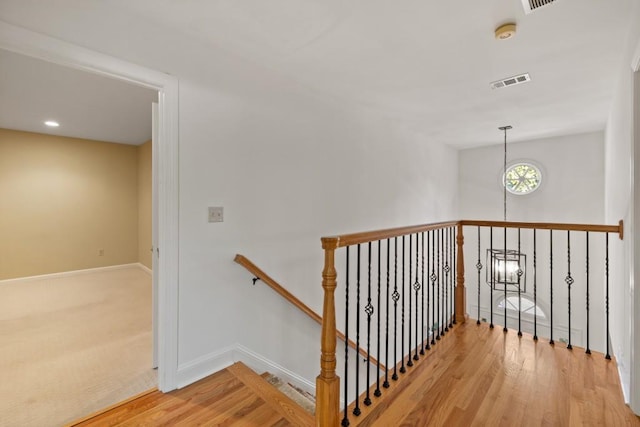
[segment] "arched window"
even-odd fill
[[[511,194],[522,195],[528,194],[536,190],[541,185],[542,175],[540,169],[532,164],[520,162],[513,164],[507,168],[506,173],[503,178],[503,181],[506,188]]]

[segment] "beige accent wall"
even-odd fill
[[[150,140],[137,148],[137,157],[138,163],[137,167],[138,179],[138,261],[150,269],[152,268],[152,256],[151,252],[152,242],[152,143]]]
[[[4,279],[138,262],[138,147],[125,145],[0,129],[0,280]]]

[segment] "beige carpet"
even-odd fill
[[[151,276],[136,266],[119,269],[60,278],[34,279],[27,282],[0,283],[0,426],[60,426],[156,386],[156,371],[152,369],[151,299]]]

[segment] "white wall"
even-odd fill
[[[543,176],[540,188],[527,196],[507,195],[507,219],[511,221],[552,222],[599,224],[604,223],[604,165],[603,156],[604,136],[603,131],[508,144],[508,162],[521,161],[533,163],[540,168]],[[459,151],[459,191],[461,216],[466,219],[503,220],[503,144]],[[569,272],[567,262],[567,232],[555,232],[553,240],[553,284],[550,279],[549,259],[550,255],[549,232],[539,231],[537,235],[537,283],[536,292],[538,304],[549,317],[553,309],[554,340],[568,339],[569,318],[568,314],[569,292],[564,280]],[[465,230],[465,263],[468,311],[471,318],[478,317],[478,287],[481,291],[480,318],[489,318],[491,296],[486,280],[486,251],[489,247],[489,230],[482,229],[480,261],[484,265],[478,286],[476,265],[478,261],[476,228],[468,226]],[[590,290],[590,349],[602,352],[606,350],[606,332],[604,326],[604,236],[592,234],[590,238]],[[571,233],[571,274],[575,281],[571,288],[571,337],[573,346],[586,346],[586,254],[584,233]],[[521,251],[526,254],[526,295],[533,299],[533,238],[531,230],[522,230],[521,235]],[[497,298],[505,294],[494,291],[494,324],[503,326],[503,310],[497,310]],[[503,249],[503,229],[495,229],[493,239],[494,249]],[[550,337],[548,321],[537,324],[538,337],[545,338]],[[517,249],[517,232],[512,230],[508,232],[507,249]],[[522,331],[533,333],[533,325],[524,321]],[[517,317],[507,320],[510,328],[517,329]],[[551,284],[553,285],[553,306],[551,302]]]
[[[393,127],[391,123],[356,106],[323,99],[285,78],[179,33],[154,26],[142,17],[129,16],[115,6],[87,5],[75,8],[73,16],[64,7],[45,13],[25,2],[3,2],[1,17],[8,22],[177,76],[180,82],[180,161],[179,366],[190,373],[178,382],[191,380],[217,367],[217,355],[237,342],[313,382],[319,371],[319,344],[320,328],[261,285],[251,286],[251,275],[233,262],[234,253],[242,252],[315,310],[321,311],[321,236],[325,235],[456,218],[457,160],[455,151]],[[207,224],[207,206],[225,206],[225,223]]]
[[[634,294],[635,273],[633,269],[635,231],[637,224],[634,218],[634,205],[639,198],[634,194],[639,190],[634,181],[639,179],[635,173],[634,156],[639,155],[634,147],[638,140],[634,143],[634,120],[636,129],[640,126],[639,112],[634,119],[634,78],[631,66],[632,58],[639,56],[640,30],[640,4],[636,4],[634,11],[636,24],[630,33],[624,59],[616,89],[616,94],[607,124],[605,140],[605,219],[609,222],[623,217],[625,223],[625,240],[614,244],[611,248],[614,262],[611,267],[613,287],[614,291],[611,296],[612,320],[611,340],[614,354],[618,363],[625,398],[636,413],[640,413],[640,362],[638,346],[640,346],[640,319],[635,314],[640,308],[640,304],[636,300],[639,296]],[[640,91],[640,85],[636,85],[635,92]]]
[[[604,136],[602,132],[596,132],[507,144],[507,163],[518,161],[532,162],[540,167],[543,177],[541,187],[531,194],[522,196],[507,193],[507,221],[520,221],[592,223],[601,223],[604,218],[603,206],[604,184],[603,143]],[[492,146],[463,150],[459,154],[459,167],[460,173],[459,188],[460,212],[462,217],[470,219],[503,220],[503,189],[501,182],[503,171],[503,144]],[[496,131],[497,141],[503,137]],[[517,129],[509,131],[516,136]]]

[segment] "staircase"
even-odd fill
[[[312,414],[304,410],[294,399],[304,402],[306,407],[313,409],[313,404],[308,395],[304,396],[289,385],[269,374],[259,375],[240,362],[182,389],[163,394],[157,390],[74,424],[71,426],[106,426],[170,425],[174,426],[217,425],[294,426],[313,426],[315,422]]]

